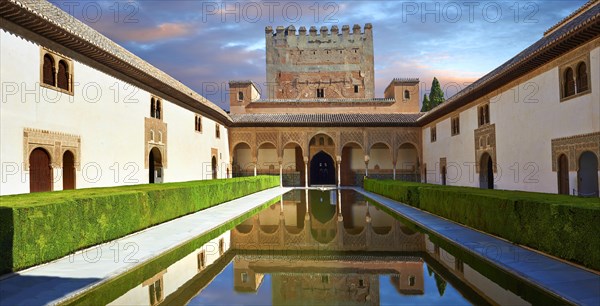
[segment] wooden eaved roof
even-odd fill
[[[47,1],[41,0],[0,0],[0,17],[55,42],[117,71],[164,94],[164,98],[183,107],[203,114],[226,125],[232,122],[224,110],[169,75],[143,60],[98,32]]]

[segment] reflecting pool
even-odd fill
[[[518,304],[557,304],[553,297],[464,252],[442,239],[395,215],[390,215],[384,207],[351,190],[310,190],[298,189],[290,192],[252,216],[213,235],[210,240],[198,247],[182,246],[180,252],[172,252],[113,282],[101,286],[90,301],[103,301],[112,305],[298,305],[386,305],[409,304],[413,305]],[[85,296],[80,300],[86,302]]]

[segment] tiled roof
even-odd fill
[[[465,88],[423,116],[419,120],[423,125],[442,116],[487,94],[495,91],[502,86],[531,71],[586,42],[598,37],[600,30],[600,2],[595,0],[596,4],[583,13],[542,38],[503,64]]]
[[[98,32],[47,1],[39,0],[0,0],[0,17],[1,17],[83,55],[120,72],[164,94],[166,99],[175,98],[173,102],[181,106],[200,111],[213,118],[227,124],[230,120],[225,111],[202,96],[164,72],[145,61]]]
[[[251,102],[254,103],[319,103],[323,102],[328,103],[374,103],[372,102],[379,103],[392,103],[396,100],[389,98],[339,98],[335,99],[321,98],[316,98],[314,99],[261,99]]]
[[[394,114],[326,114],[318,113],[316,114],[230,114],[234,126],[334,126],[408,126],[416,126],[416,122],[419,117],[423,115],[422,113],[408,114],[402,114],[398,113]]]

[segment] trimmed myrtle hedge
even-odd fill
[[[280,185],[277,175],[241,178],[174,183],[111,187],[27,194],[0,197],[0,273],[15,271],[62,257],[77,250],[121,237],[157,224],[259,191]]]
[[[599,198],[585,198],[563,195],[501,190],[486,190],[468,187],[445,186],[398,181],[366,179],[364,185],[364,189],[432,213],[482,231],[495,235],[516,243],[528,246],[558,257],[575,262],[596,270],[600,270],[600,202]]]

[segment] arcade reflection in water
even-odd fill
[[[416,304],[532,304],[504,287],[520,292],[524,288],[508,284],[496,283],[485,275],[430,241],[429,235],[419,232],[414,225],[408,225],[391,216],[352,190],[333,190],[295,190],[283,196],[278,203],[267,208],[228,231],[156,274],[111,303],[111,305],[231,304],[320,305],[370,305],[407,303]]]

